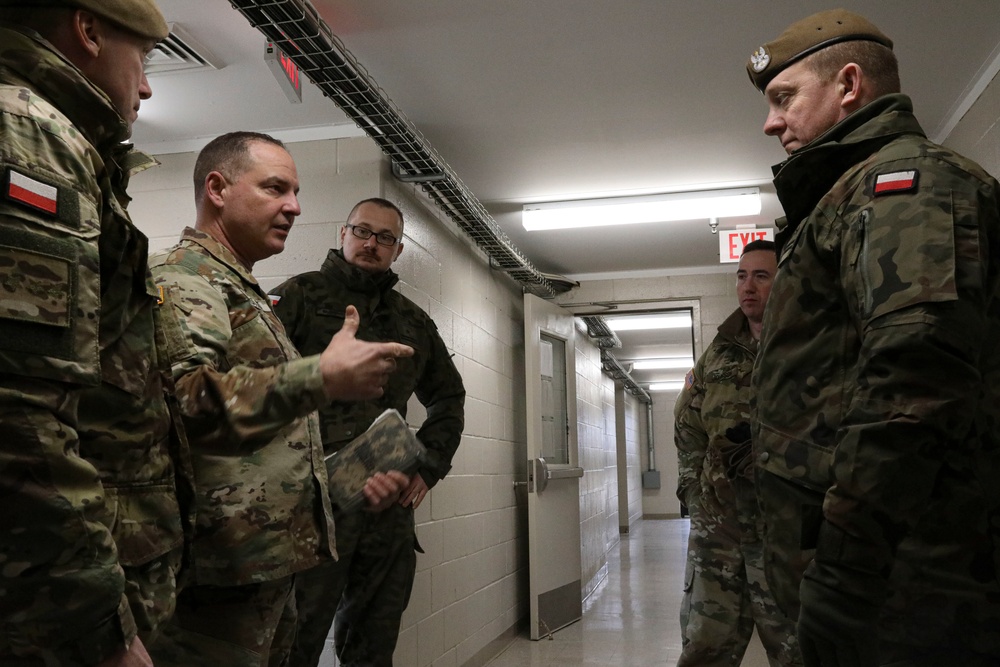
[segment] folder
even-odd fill
[[[366,431],[339,450],[325,457],[329,478],[328,488],[332,502],[344,511],[356,510],[365,503],[363,489],[367,479],[377,472],[400,471],[409,475],[415,472],[426,453],[426,448],[416,437],[398,411],[394,409],[388,409],[379,416]]]

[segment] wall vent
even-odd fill
[[[145,69],[147,76],[159,74],[186,72],[221,69],[221,67],[212,55],[198,43],[178,24],[169,23],[170,33],[167,38],[157,44],[148,56]]]

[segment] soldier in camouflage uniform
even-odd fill
[[[154,341],[155,291],[147,267],[147,239],[128,218],[126,189],[130,176],[154,163],[126,144],[141,101],[152,94],[143,72],[144,57],[169,30],[153,0],[17,2],[0,1],[0,235],[0,451],[0,487],[3,499],[0,553],[0,660],[2,665],[146,665],[149,659],[144,646],[173,609],[183,536],[171,455],[171,428]]]
[[[750,381],[765,307],[776,268],[775,247],[771,241],[754,241],[744,248],[737,271],[738,309],[719,326],[719,333],[688,376],[686,384],[675,406],[675,438],[679,462],[678,498],[689,508],[691,520],[684,594],[681,609],[682,651],[676,667],[736,667],[741,663],[755,625],[772,666],[800,665],[792,621],[778,609],[765,582],[758,507],[754,490],[749,421],[751,392]]]
[[[300,359],[250,270],[255,262],[280,252],[299,209],[296,167],[281,143],[266,135],[239,132],[221,136],[204,147],[195,165],[196,229],[185,229],[178,245],[152,258],[152,271],[165,301],[161,324],[172,369],[176,395],[189,441],[196,485],[196,519],[191,580],[178,599],[176,614],[151,652],[159,667],[245,667],[284,664],[295,627],[294,581],[296,574],[332,558],[336,554],[316,408],[332,399],[349,400],[378,397],[396,359],[413,352],[399,343],[373,344],[354,339],[357,312],[347,312],[345,330],[316,355]],[[370,477],[363,492],[372,504],[395,502],[409,477],[395,471]]]
[[[310,354],[322,349],[323,342],[342,328],[344,308],[353,304],[361,314],[358,337],[376,341],[399,340],[415,348],[414,357],[402,360],[381,398],[350,405],[337,400],[319,409],[325,453],[334,453],[389,407],[405,416],[409,399],[414,393],[427,412],[416,437],[426,446],[427,455],[398,504],[381,513],[334,510],[340,561],[320,566],[299,579],[298,590],[300,624],[291,666],[317,665],[332,622],[334,626],[336,652],[343,667],[391,665],[401,618],[409,599],[415,573],[417,542],[414,534],[414,511],[430,488],[447,475],[464,426],[464,384],[432,319],[414,303],[393,289],[399,277],[389,268],[402,251],[403,217],[400,209],[385,199],[369,199],[356,204],[340,234],[342,250],[331,250],[320,270],[295,277],[274,290],[275,309],[301,353]]]
[[[752,83],[765,94],[769,109],[763,131],[780,139],[790,157],[775,169],[775,186],[787,217],[779,222],[779,262],[753,377],[756,392],[754,440],[758,490],[766,523],[767,574],[776,598],[797,619],[800,645],[807,665],[997,666],[1000,660],[1000,287],[1000,184],[973,162],[929,141],[914,117],[910,100],[901,94],[892,41],[863,17],[839,9],[805,18],[754,53],[747,67]]]

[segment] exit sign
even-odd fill
[[[718,231],[720,254],[720,263],[738,262],[745,246],[749,243],[756,240],[766,240],[773,241],[774,237],[773,229],[769,228],[762,229],[752,228],[738,228],[734,230],[722,230]]]
[[[294,62],[272,43],[268,42],[265,51],[265,61],[277,79],[280,86],[291,103],[301,103],[302,97],[302,92],[301,88],[302,82],[299,69]]]

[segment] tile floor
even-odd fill
[[[514,641],[504,652],[488,663],[488,667],[534,667],[585,666],[618,667],[675,666],[681,644],[678,618],[684,568],[684,556],[689,524],[686,519],[640,521],[630,534],[623,535],[619,546],[608,554],[608,577],[584,604],[584,612],[582,620],[557,632],[548,640],[532,641],[523,636]],[[768,667],[766,655],[755,634],[741,667]]]

